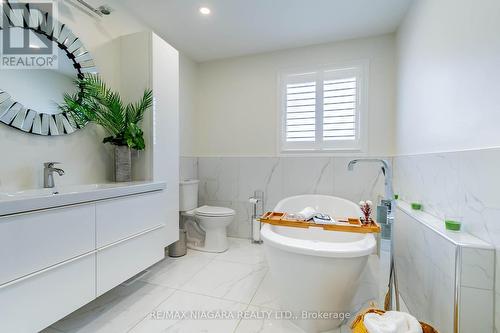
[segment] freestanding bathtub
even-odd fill
[[[265,224],[261,230],[266,254],[275,288],[280,299],[282,310],[290,311],[294,314],[293,322],[307,332],[323,332],[339,327],[345,315],[351,311],[350,306],[358,285],[358,281],[370,254],[374,252],[376,245],[375,237],[371,234],[325,231],[320,228],[303,229],[287,227],[282,227]],[[314,207],[318,211],[328,214],[333,217],[361,217],[360,208],[353,202],[337,197],[321,195],[301,195],[282,199],[273,210],[279,212],[297,212],[308,206]]]

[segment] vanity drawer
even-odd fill
[[[102,249],[97,252],[97,296],[99,296],[149,267],[164,258],[163,234],[165,227],[161,227],[137,236],[109,246]]]
[[[165,223],[166,217],[164,211],[161,207],[165,207],[164,197],[161,192],[153,192],[144,194],[103,201],[96,204],[96,219],[97,241],[97,248],[113,243]]]
[[[8,216],[0,218],[0,285],[13,280],[91,251],[95,250],[95,210],[94,205],[83,205],[57,209],[52,209]]]
[[[34,274],[30,276],[0,287],[0,332],[33,333],[41,330],[91,301],[95,298],[95,253],[93,252],[76,259]]]

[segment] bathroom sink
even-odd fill
[[[6,192],[0,192],[0,216],[13,214],[23,212],[56,207],[73,204],[106,199],[128,195],[162,190],[166,188],[165,182],[125,182],[123,183],[113,183],[91,184],[63,186],[52,188],[33,189],[20,191]]]
[[[55,189],[36,189],[34,190],[29,190],[13,192],[0,192],[0,201],[5,200],[14,200],[22,198],[27,198],[43,196],[53,195],[55,191]]]

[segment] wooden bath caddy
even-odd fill
[[[309,221],[286,220],[286,213],[280,212],[267,212],[259,218],[259,222],[266,223],[273,225],[301,228],[317,227],[325,229],[323,230],[362,233],[380,233],[381,229],[379,224],[372,220],[370,224],[362,224],[359,218],[334,219],[339,222],[343,222],[343,224],[319,224]]]

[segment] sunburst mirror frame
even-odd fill
[[[27,10],[19,11],[14,11],[8,2],[0,3],[0,30],[15,28],[29,29],[37,34],[43,35],[56,44],[66,55],[73,64],[78,78],[82,78],[87,73],[97,74],[97,70],[93,58],[77,36],[75,36],[69,28],[52,17],[49,20],[49,13],[41,13],[39,9],[33,10],[30,8],[29,3],[25,4]],[[86,125],[77,123],[71,114],[62,112],[57,114],[52,114],[41,112],[24,107],[20,102],[16,101],[5,91],[0,88],[0,122],[28,133],[47,136],[56,136],[70,134]]]

